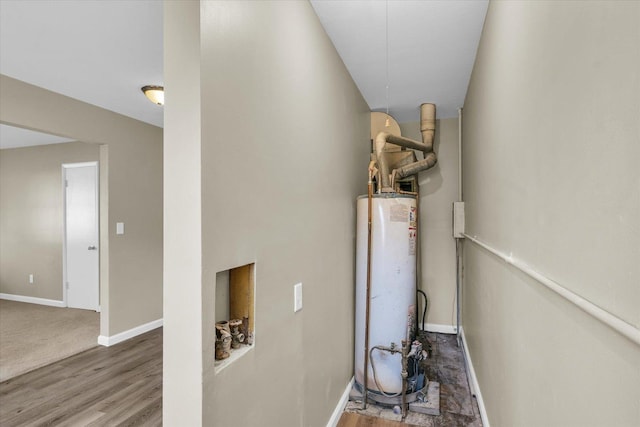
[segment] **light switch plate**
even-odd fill
[[[116,234],[119,235],[124,235],[124,223],[122,222],[117,222],[116,225]]]
[[[294,285],[294,312],[299,312],[302,308],[302,283],[298,283]]]

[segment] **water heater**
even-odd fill
[[[410,343],[415,334],[416,298],[417,207],[415,196],[396,193],[379,193],[372,196],[371,265],[371,272],[369,318],[369,360],[366,386],[374,400],[376,395],[388,397],[397,396],[402,392],[402,354],[376,350],[376,346],[390,348],[401,348],[403,339]],[[368,237],[368,196],[360,196],[357,201],[356,284],[355,375],[356,385],[361,391],[364,387],[367,263]]]

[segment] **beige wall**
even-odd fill
[[[203,379],[202,350],[202,217],[201,170],[200,1],[185,2],[177,0],[164,2],[164,63],[165,99],[164,142],[164,306],[163,397],[163,426],[202,426],[203,403],[202,398]]]
[[[167,192],[165,235],[178,231],[186,210],[199,212],[199,201],[177,192],[185,174],[198,185],[197,162],[201,154],[202,233],[198,234],[197,226],[186,227],[192,242],[167,240],[167,253],[183,249],[194,255],[201,235],[201,270],[196,260],[186,267],[165,257],[165,375],[164,418],[165,425],[325,426],[353,372],[353,310],[355,198],[366,191],[369,138],[369,110],[308,2],[228,2],[202,2],[201,9],[185,2],[168,3],[165,10],[165,47],[167,98],[177,96],[181,106],[166,110],[165,123],[167,155],[165,188]],[[252,262],[256,262],[256,339],[254,349],[216,375],[214,371],[214,317],[216,272]],[[293,285],[303,282],[303,310],[293,313]],[[198,72],[202,86],[191,100],[179,94],[193,89]],[[192,154],[179,158],[168,155],[185,143]],[[197,386],[202,388],[202,401],[197,402]],[[199,34],[191,31],[201,23]],[[173,201],[187,203],[178,207]]]
[[[640,154],[640,2],[491,2],[464,108],[463,178],[468,233],[524,263],[634,327],[640,327],[640,170],[637,164]],[[464,328],[491,426],[640,426],[640,347],[471,242],[465,242]]]
[[[458,195],[458,118],[437,119],[434,147],[438,160],[436,166],[430,170],[420,173],[419,177],[420,189],[420,240],[421,244],[420,269],[420,287],[429,297],[429,304],[426,321],[426,329],[454,331],[456,324],[456,307],[455,303],[456,291],[456,265],[455,242],[452,236],[452,206]],[[400,123],[402,135],[416,140],[421,141],[420,124],[416,122]],[[423,303],[421,298],[419,308],[421,318]]]
[[[58,301],[63,301],[63,207],[62,164],[92,161],[99,161],[99,145],[76,142],[0,150],[0,293],[40,298]],[[28,274],[34,274],[34,283],[29,285]]]
[[[100,145],[101,232],[101,335],[110,336],[152,321],[162,318],[162,129],[25,83],[0,74],[0,122]],[[115,222],[124,222],[126,234],[121,236],[115,234]]]

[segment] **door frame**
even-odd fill
[[[62,287],[63,289],[63,301],[64,307],[68,307],[68,300],[67,293],[68,289],[67,282],[67,196],[66,186],[67,178],[67,169],[92,166],[95,166],[95,173],[96,193],[95,204],[97,217],[96,226],[97,242],[99,253],[101,253],[100,232],[100,182],[99,161],[88,161],[90,162],[62,163],[62,176],[63,210],[63,269],[62,267],[63,275]],[[100,294],[100,290],[101,286],[100,279],[101,274],[100,257],[98,259],[98,306],[95,311],[100,312],[101,301]]]

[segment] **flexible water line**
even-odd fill
[[[370,358],[373,375],[374,381],[379,391],[383,396],[388,397],[398,397],[403,393],[393,393],[395,394],[386,393],[379,383],[376,374],[375,365],[373,355],[373,350],[386,351],[390,351],[387,349],[379,346],[375,346],[370,349]],[[399,351],[394,351],[397,352]]]

